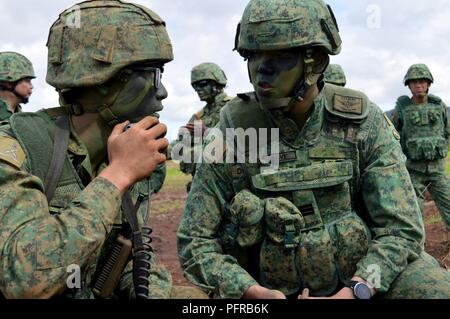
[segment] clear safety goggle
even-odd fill
[[[145,66],[134,66],[131,68],[133,71],[142,72],[152,72],[154,76],[153,82],[156,89],[159,89],[161,86],[162,72],[163,72],[162,68],[157,67]]]

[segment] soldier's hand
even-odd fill
[[[245,299],[286,299],[285,295],[280,291],[276,290],[271,290],[266,288],[259,285],[254,285],[247,289],[242,298]]]
[[[344,288],[342,289],[334,295],[330,297],[310,297],[309,295],[309,291],[306,287],[298,297],[298,299],[355,299],[353,292],[350,288]]]
[[[167,131],[167,127],[163,124],[159,123],[158,119],[154,117],[146,117],[124,132],[125,127],[130,123],[126,122],[117,125],[113,130],[108,140],[108,146],[109,166],[99,175],[109,180],[123,193],[132,185],[150,175],[158,165],[166,160],[166,155],[164,153],[167,148],[169,143],[167,139],[163,138]]]
[[[200,126],[198,125],[194,125],[194,123],[189,123],[185,126],[191,134],[194,134],[194,129],[195,131],[196,126]],[[207,128],[205,126],[203,122],[201,122],[202,124],[200,129],[202,134],[203,135]],[[196,129],[199,130],[199,128]],[[198,122],[197,120],[196,122]]]

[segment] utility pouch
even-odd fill
[[[278,289],[287,295],[291,294],[297,291],[301,285],[297,267],[296,256],[296,249],[300,241],[301,229],[305,228],[303,217],[297,207],[290,201],[282,197],[266,199],[265,215],[267,235],[261,247],[260,254],[260,268],[261,280],[264,286],[273,289]]]
[[[262,221],[264,214],[264,201],[246,189],[244,189],[235,196],[226,212],[227,216],[226,217],[227,222],[222,231],[221,232],[221,237],[226,246],[233,246],[237,245],[244,248],[253,246],[262,242],[264,233]]]

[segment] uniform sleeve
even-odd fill
[[[178,251],[180,262],[186,278],[207,292],[214,292],[219,298],[241,298],[244,292],[251,286],[258,283],[238,264],[236,259],[230,255],[225,254],[217,235],[219,227],[223,221],[221,211],[232,196],[231,182],[224,164],[200,164],[196,173],[178,232]]]
[[[93,265],[107,234],[111,231],[114,220],[118,217],[120,209],[120,194],[116,187],[107,180],[102,178],[96,178],[69,204],[57,215],[50,215],[46,197],[43,192],[43,184],[40,179],[3,161],[0,161],[0,206],[0,289],[6,298],[48,298],[59,294],[67,288],[66,281],[69,275],[67,267],[74,264],[80,266],[82,278],[95,270],[88,266]]]
[[[370,218],[369,225],[373,238],[367,254],[358,264],[356,275],[375,284],[378,292],[383,293],[387,291],[394,280],[406,267],[408,263],[416,259],[422,250],[424,241],[424,227],[422,217],[408,172],[405,166],[405,159],[394,133],[393,127],[384,119],[380,110],[376,106],[374,115],[370,121],[370,126],[367,139],[362,147],[363,167],[361,171],[361,188],[363,200]]]

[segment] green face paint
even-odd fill
[[[146,116],[158,116],[157,112],[161,111],[163,109],[162,100],[167,97],[167,92],[161,81],[161,73],[158,68],[150,67],[142,67],[130,69],[132,73],[111,107],[111,111],[122,121],[128,120],[133,123],[137,122]]]
[[[215,89],[215,83],[211,81],[206,80],[202,80],[202,81],[195,82],[193,85],[194,90],[196,91],[201,101],[210,102],[214,101],[215,96],[215,92],[214,87]]]
[[[275,50],[273,51],[268,51],[254,52],[248,61],[248,67],[252,83],[258,98],[262,99],[267,98],[285,98],[293,95],[295,88],[299,82],[304,70],[303,65],[303,60],[301,55],[298,51],[290,50]]]

